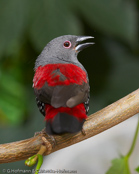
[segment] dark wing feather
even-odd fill
[[[84,103],[85,108],[86,112],[87,115],[89,111],[89,105],[90,97],[90,93],[88,93],[88,97],[86,101]]]
[[[45,104],[40,101],[39,100],[36,96],[36,102],[40,112],[41,112],[44,117],[45,115]]]

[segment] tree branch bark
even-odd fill
[[[45,137],[49,141],[48,146],[52,145],[52,148],[50,152],[50,147],[47,147],[47,150],[44,155],[46,155],[53,152],[58,150],[69,146],[89,138],[112,127],[125,120],[138,113],[139,113],[139,89],[136,90],[125,97],[119,100],[99,111],[89,116],[87,120],[85,122],[83,127],[85,134],[84,136],[82,132],[80,132],[76,134],[64,134],[60,136],[59,135],[55,135],[54,137],[56,142],[55,146],[53,146],[53,142],[51,138],[42,132],[42,133],[34,137],[24,140],[0,145],[0,163],[4,163],[13,162],[26,159],[31,156],[37,153],[39,150],[43,142],[41,137]]]

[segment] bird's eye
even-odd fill
[[[71,42],[69,41],[65,41],[63,45],[65,48],[70,48],[71,46]]]

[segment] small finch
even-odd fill
[[[79,132],[82,128],[84,122],[87,117],[87,114],[89,110],[89,98],[90,94],[89,93],[90,89],[88,76],[86,71],[82,64],[78,61],[77,56],[80,51],[85,48],[95,43],[92,42],[88,43],[81,43],[82,41],[93,38],[92,36],[83,36],[65,35],[56,38],[49,42],[43,50],[36,60],[35,65],[35,73],[33,81],[33,86],[36,98],[37,105],[40,111],[44,115],[46,122],[46,133],[50,135],[56,134],[69,133],[74,133]]]

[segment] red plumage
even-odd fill
[[[47,64],[49,65],[41,66],[40,66],[35,70],[36,72],[34,76],[33,83],[35,88],[39,89],[43,86],[45,82],[47,82],[49,86],[64,85],[77,84],[81,85],[84,81],[85,82],[87,83],[87,79],[85,71],[84,71],[79,67],[73,64]],[[60,76],[58,75],[55,76],[54,71],[56,70],[59,69],[62,74],[66,77],[66,80],[62,81],[60,80]]]
[[[66,113],[75,117],[79,119],[79,120],[82,119],[86,119],[87,117],[85,109],[84,104],[80,104],[72,108],[65,107],[55,108],[52,106],[48,104],[46,104],[45,111],[46,115],[45,118],[46,120],[53,119],[55,115],[57,115],[59,113]]]

